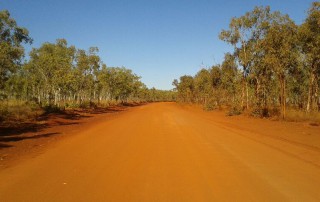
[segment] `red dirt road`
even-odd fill
[[[138,107],[119,114],[112,119],[93,123],[78,134],[62,140],[49,148],[42,154],[34,158],[25,160],[14,166],[0,170],[0,201],[186,201],[320,201],[320,132],[319,127],[311,127],[300,124],[274,122],[265,120],[230,118],[180,106],[174,103],[156,103]]]

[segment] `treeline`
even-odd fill
[[[54,43],[44,43],[38,48],[33,48],[29,54],[28,60],[24,60],[25,52],[22,44],[32,43],[33,39],[29,35],[27,28],[19,27],[8,11],[0,11],[0,101],[1,107],[0,111],[3,115],[10,105],[10,101],[15,100],[22,101],[25,103],[34,103],[43,108],[89,107],[93,105],[97,105],[110,102],[137,102],[160,101],[171,101],[175,99],[175,94],[171,91],[165,91],[154,89],[148,89],[145,84],[141,82],[140,77],[135,74],[129,69],[122,67],[108,67],[103,63],[98,55],[98,47],[92,47],[87,50],[78,49],[74,46],[70,46],[65,39],[59,39]]]
[[[320,2],[313,2],[308,12],[308,14],[302,25],[297,25],[290,17],[279,12],[271,12],[270,7],[256,7],[251,11],[246,13],[242,16],[232,18],[228,29],[221,31],[219,38],[224,41],[233,46],[234,50],[232,53],[226,53],[223,62],[208,69],[202,69],[194,76],[182,76],[179,80],[174,80],[173,84],[176,88],[178,92],[178,100],[184,102],[191,102],[203,104],[208,109],[218,108],[227,105],[230,109],[230,114],[240,114],[243,110],[250,111],[253,115],[262,116],[269,116],[278,115],[285,118],[287,108],[308,112],[320,111],[319,85],[320,67]]]

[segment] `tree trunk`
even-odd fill
[[[246,94],[246,110],[250,109],[249,108],[249,94],[248,83],[246,79],[245,80]]]
[[[283,119],[285,119],[286,113],[286,93],[285,95],[286,84],[285,77],[283,80]]]
[[[54,94],[54,105],[57,106],[58,93],[55,89]]]
[[[310,80],[309,85],[308,94],[307,103],[306,110],[309,114],[311,107],[312,109],[313,103],[313,91],[314,75],[312,70],[310,77],[311,77]]]
[[[41,107],[41,92],[39,87],[38,90],[38,103]]]
[[[320,109],[320,104],[319,91],[319,87],[318,82],[316,82],[315,85],[315,97],[314,95],[315,99],[315,102],[317,106],[316,105],[316,110],[319,111]],[[319,81],[317,77],[316,81],[318,81]]]
[[[242,109],[244,109],[244,105],[245,93],[245,79],[243,76],[242,81],[242,88],[241,101],[241,105]]]
[[[285,119],[286,108],[285,87],[285,78],[282,74],[279,79],[280,83],[280,103],[281,113],[282,119]]]

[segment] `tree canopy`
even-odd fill
[[[0,11],[0,90],[5,87],[5,83],[9,78],[12,74],[16,72],[20,66],[21,60],[24,55],[24,49],[21,43],[32,43],[32,39],[29,37],[29,33],[27,29],[22,27],[19,27],[14,19],[10,17],[9,11],[5,10]],[[1,93],[4,94],[4,92]]]
[[[134,73],[130,69],[123,67],[107,67],[103,62],[99,56],[99,51],[98,47],[89,47],[87,50],[79,49],[72,45],[69,45],[66,39],[57,39],[55,43],[46,42],[37,48],[33,48],[29,53],[28,60],[23,61],[25,54],[23,44],[28,43],[33,43],[27,28],[19,27],[14,19],[10,17],[10,13],[6,10],[0,12],[0,106],[3,101],[16,100],[34,103],[43,108],[90,107],[107,104],[113,102],[119,103],[130,102],[163,101],[173,101],[175,98],[175,92],[158,90],[153,88],[148,89],[139,76]],[[0,117],[2,112],[0,108]]]
[[[178,92],[178,100],[183,101],[202,103],[208,109],[220,108],[224,106],[228,107],[237,114],[244,110],[250,111],[254,115],[261,116],[280,115],[285,118],[287,107],[303,110],[307,112],[320,110],[319,88],[320,56],[320,2],[313,2],[309,10],[308,14],[303,24],[298,25],[287,15],[283,14],[278,11],[272,11],[269,6],[263,7],[256,7],[251,11],[247,12],[242,16],[232,18],[228,29],[221,31],[219,38],[233,46],[233,52],[225,54],[224,61],[219,65],[215,65],[207,69],[202,69],[194,76],[180,77],[180,80],[175,80],[174,83]]]

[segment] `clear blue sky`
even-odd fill
[[[28,51],[33,47],[38,47],[45,42],[54,42],[58,38],[66,38],[70,46],[74,45],[79,48],[86,49],[92,46],[97,46],[100,50],[99,55],[107,66],[126,66],[142,77],[142,81],[149,87],[155,87],[161,89],[172,89],[172,80],[186,74],[194,75],[201,67],[208,67],[221,62],[225,52],[232,51],[231,47],[218,39],[218,34],[223,28],[227,28],[232,17],[239,16],[259,5],[270,5],[272,10],[278,10],[289,15],[297,24],[301,24],[306,16],[307,11],[313,0],[242,0],[156,0],[72,0],[0,0],[0,10],[8,9],[19,25],[28,28],[31,36],[34,40],[32,46],[26,47]]]

